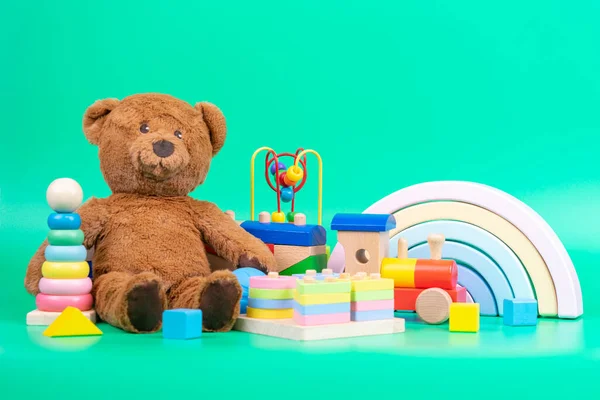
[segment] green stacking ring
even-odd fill
[[[50,230],[48,234],[48,241],[50,245],[57,246],[75,246],[83,244],[84,238],[84,234],[82,230],[78,229],[79,230]]]

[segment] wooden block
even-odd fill
[[[432,324],[440,324],[446,322],[449,317],[449,308],[452,303],[452,299],[448,293],[444,290],[439,288],[429,288],[431,289],[426,289],[417,297],[415,308],[418,316],[427,323]]]
[[[371,291],[388,290],[392,291],[394,287],[394,280],[390,279],[368,279],[364,280],[351,280],[351,287],[353,292]]]
[[[300,262],[308,257],[316,255],[326,254],[326,245],[310,246],[277,245],[274,245],[274,254],[278,269],[283,270],[288,268]]]
[[[387,232],[368,232],[338,231],[338,241],[343,246],[345,253],[345,267],[344,271],[353,274],[363,271],[367,273],[379,273],[382,261],[388,255],[389,245],[389,236]]]
[[[295,289],[260,289],[251,287],[249,290],[249,298],[263,299],[278,300],[293,299],[294,295]]]
[[[307,283],[302,280],[297,280],[297,290],[298,294],[315,294],[338,293],[350,293],[351,287],[351,282],[347,280],[340,280],[333,282],[328,282],[324,280],[315,280],[314,283]]]
[[[49,312],[41,311],[36,309],[28,313],[26,317],[26,324],[29,326],[46,326],[50,325],[60,316],[61,312]],[[95,323],[97,318],[95,310],[82,311],[83,315],[92,322]]]
[[[503,321],[505,325],[514,326],[532,326],[537,324],[538,314],[537,301],[534,299],[504,299],[504,312]]]
[[[290,267],[280,271],[280,275],[289,276],[296,274],[304,274],[308,270],[315,270],[316,272],[320,272],[327,267],[327,254],[321,254],[319,255],[311,256],[306,258],[298,263],[293,265]]]
[[[301,326],[296,324],[292,319],[282,320],[267,320],[253,319],[242,315],[237,319],[233,329],[250,333],[299,341],[308,341],[366,336],[394,334],[405,332],[405,320],[401,318],[396,318],[388,320],[384,320],[360,322],[352,322],[340,324],[309,326]]]
[[[387,300],[394,299],[394,290],[379,290],[375,291],[371,291],[351,292],[351,301],[354,302],[364,301],[381,300]]]
[[[350,292],[346,293],[341,293],[319,294],[306,294],[302,295],[297,293],[294,297],[295,301],[301,305],[329,304],[336,303],[341,303],[350,302]]]
[[[449,330],[452,332],[478,332],[480,325],[480,309],[478,303],[451,303],[449,310]]]
[[[43,333],[44,336],[53,337],[87,336],[91,336],[102,335],[103,333],[100,329],[83,314],[81,310],[73,307],[66,307],[54,321],[46,329]]]
[[[346,323],[350,322],[350,312],[332,314],[310,315],[303,315],[295,312],[293,316],[293,321],[299,325],[305,326],[322,325],[335,324]]]
[[[162,322],[162,330],[163,338],[168,339],[184,340],[202,337],[203,323],[202,311],[198,309],[171,309],[163,311]]]
[[[426,289],[410,288],[394,288],[394,309],[397,311],[416,311],[416,301],[419,295]],[[453,290],[445,290],[450,296],[453,302],[457,302],[466,303],[466,289],[463,287],[458,287]]]
[[[278,276],[276,272],[270,272],[268,276],[254,276],[250,277],[250,288],[263,289],[293,289],[296,287],[297,281],[295,278],[286,276]]]
[[[301,305],[295,302],[294,303],[293,307],[294,311],[302,315],[321,315],[328,314],[349,313],[351,309],[351,302],[337,303],[325,304],[305,305]]]
[[[351,302],[351,311],[368,311],[394,309],[394,302],[393,298],[388,300],[377,300],[367,301]]]
[[[347,213],[339,213],[334,215],[331,224],[331,229],[337,231],[373,232],[386,232],[396,227],[396,221],[391,214],[348,213]]]
[[[351,311],[351,320],[359,322],[362,321],[370,321],[377,320],[394,319],[394,311],[391,307],[390,309],[384,310],[357,311]]]
[[[326,233],[324,228],[319,225],[307,225],[301,226],[288,223],[262,223],[258,221],[246,221],[241,224],[241,227],[254,236],[266,243],[271,243],[277,245],[288,245],[305,246],[326,245]]]
[[[264,319],[288,319],[293,317],[293,308],[287,309],[258,309],[247,307],[247,315],[249,318]]]

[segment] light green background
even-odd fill
[[[600,241],[598,145],[600,90],[600,3],[593,1],[296,1],[118,1],[60,1],[1,2],[0,7],[0,109],[3,128],[0,161],[0,391],[56,398],[70,395],[56,388],[69,382],[92,398],[144,395],[177,398],[189,389],[197,396],[254,397],[264,381],[274,381],[265,393],[281,390],[277,397],[323,397],[339,390],[347,397],[373,396],[394,392],[394,396],[494,397],[598,395],[600,285],[597,276]],[[110,194],[99,170],[96,149],[85,141],[80,124],[85,108],[98,99],[151,91],[171,94],[190,102],[210,101],[222,108],[229,122],[229,136],[224,150],[215,158],[207,183],[192,194],[236,211],[239,219],[249,217],[249,158],[256,147],[268,145],[283,153],[301,147],[317,149],[324,159],[324,225],[335,212],[359,212],[383,196],[417,182],[451,179],[470,180],[493,185],[528,203],[550,223],[569,250],[581,280],[586,317],[574,322],[543,321],[536,329],[512,330],[485,318],[480,335],[449,335],[443,327],[423,327],[412,321],[405,335],[311,344],[298,344],[237,333],[210,336],[192,343],[164,343],[159,335],[132,336],[103,325],[106,335],[86,351],[64,352],[64,345],[78,349],[82,342],[43,341],[39,330],[24,328],[24,316],[35,304],[22,285],[27,262],[47,232],[45,189],[54,178],[68,176],[80,181],[86,197]],[[299,196],[298,207],[316,219],[316,164],[311,159],[309,183]],[[274,197],[259,178],[256,210],[274,211]],[[26,382],[40,367],[51,368],[33,385]]]

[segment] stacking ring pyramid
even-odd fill
[[[409,246],[409,258],[429,258],[427,235],[434,233],[444,234],[446,241],[443,257],[455,259],[459,268],[459,284],[466,287],[473,300],[481,304],[481,313],[485,315],[503,315],[503,299],[508,298],[537,298],[540,317],[577,318],[583,314],[582,294],[578,277],[572,262],[564,246],[556,234],[544,219],[526,204],[506,193],[492,187],[477,183],[458,181],[442,181],[417,184],[398,191],[378,201],[363,212],[394,214],[396,221],[396,229],[390,231],[390,257],[396,257],[397,242],[400,237],[406,238]],[[340,273],[344,267],[344,250],[338,243],[331,254],[328,268]]]

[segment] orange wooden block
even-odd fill
[[[394,309],[404,311],[415,311],[416,307],[416,301],[419,295],[426,289],[414,288],[394,288]],[[463,303],[466,302],[466,290],[463,286],[459,288],[450,290],[445,290],[451,297],[453,302],[459,302]]]
[[[458,275],[458,269],[455,260],[440,260],[418,259],[416,263],[414,280],[416,288],[439,288],[449,290],[455,289]]]

